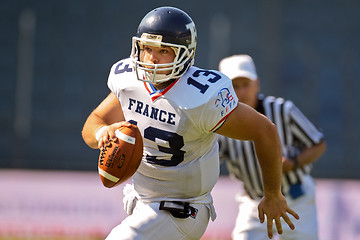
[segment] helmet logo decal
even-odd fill
[[[194,22],[190,22],[190,23],[186,25],[186,28],[190,30],[191,36],[191,42],[188,47],[190,49],[195,48],[196,46],[196,30]]]
[[[155,41],[160,42],[162,41],[162,37],[161,35],[157,35],[145,33],[144,32],[141,36],[141,38],[148,40],[152,40]]]

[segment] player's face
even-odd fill
[[[175,51],[170,47],[159,47],[147,45],[144,45],[142,51],[141,49],[140,57],[140,61],[145,62],[143,63],[158,64],[164,64],[173,62],[175,57]],[[167,74],[171,73],[171,69],[167,71],[159,71],[156,73],[163,74]]]
[[[254,108],[256,107],[257,97],[257,95],[259,91],[259,82],[258,80],[254,81],[246,78],[240,77],[232,80],[233,86],[236,94],[240,102],[244,103]]]

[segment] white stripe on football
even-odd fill
[[[115,132],[115,134],[117,138],[122,140],[126,142],[131,144],[135,144],[136,138],[129,136],[125,134],[117,129]]]
[[[98,167],[98,171],[100,175],[109,180],[116,183],[116,182],[120,181],[118,180],[120,179],[110,174],[99,168]]]

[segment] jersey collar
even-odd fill
[[[151,97],[152,101],[154,101],[161,96],[165,95],[165,93],[169,91],[179,79],[180,78],[178,78],[168,86],[167,87],[163,89],[157,90],[152,83],[144,82],[144,85],[146,89]]]

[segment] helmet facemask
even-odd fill
[[[171,79],[176,79],[182,76],[186,71],[194,62],[195,49],[189,50],[186,46],[177,44],[167,43],[161,41],[162,36],[155,36],[156,39],[154,40],[154,35],[151,35],[152,39],[150,39],[149,34],[143,34],[141,38],[137,37],[133,37],[132,42],[132,47],[131,58],[134,64],[134,68],[137,79],[141,81],[155,83],[159,83],[167,81]],[[140,60],[140,52],[143,48],[144,45],[159,47],[171,47],[175,53],[175,57],[173,61],[174,62],[162,64],[157,64],[145,63]],[[157,73],[160,71],[166,71],[170,70],[172,71],[168,74]]]

